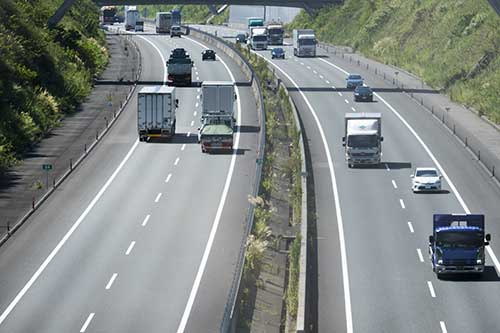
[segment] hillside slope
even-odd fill
[[[500,18],[492,9],[486,0],[421,0],[417,1],[397,0],[372,0],[366,1],[346,0],[344,5],[323,10],[313,19],[303,12],[290,24],[289,28],[315,28],[321,41],[342,45],[348,45],[368,56],[405,69],[421,77],[429,84],[438,89],[443,89],[454,100],[474,108],[494,121],[500,124]]]
[[[14,163],[23,152],[45,135],[57,124],[62,115],[73,112],[91,90],[93,76],[104,69],[108,58],[103,34],[99,29],[99,9],[89,0],[79,0],[54,30],[48,30],[46,23],[48,19],[55,11],[61,2],[57,0],[0,0],[0,163],[0,172]]]

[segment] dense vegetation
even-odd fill
[[[208,6],[204,5],[185,5],[181,7],[182,13],[182,19],[184,23],[205,23],[209,17],[213,16],[212,15],[209,10]],[[149,5],[147,6],[138,6],[138,9],[142,15],[146,14],[150,18],[154,18],[157,12],[165,11],[169,11],[176,8],[180,7],[176,5]],[[220,24],[228,20],[229,10],[225,10],[222,14],[217,16],[213,19],[211,23],[216,24]]]
[[[302,12],[290,26],[290,28],[313,27],[322,41],[351,46],[366,55],[406,69],[418,75],[435,88],[444,89],[454,100],[474,108],[498,123],[500,122],[500,29],[500,18],[489,6],[487,0],[421,0],[417,1],[397,0],[346,0],[344,5],[323,10],[314,19]]]
[[[99,12],[91,0],[78,0],[71,10],[57,27],[51,31],[47,27],[47,20],[56,10],[62,1],[54,0],[0,0],[0,168],[0,172],[14,164],[22,153],[56,126],[63,115],[75,111],[77,107],[90,92],[93,76],[104,69],[108,58],[103,34],[99,30]]]

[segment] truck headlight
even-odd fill
[[[443,264],[443,260],[442,259],[438,259],[437,262],[437,264],[442,265]]]
[[[482,260],[481,259],[477,259],[476,262],[476,264],[482,264]]]

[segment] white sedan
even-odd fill
[[[425,168],[416,168],[415,172],[412,176],[412,188],[413,192],[424,191],[430,191],[434,190],[437,191],[441,191],[442,188],[441,183],[442,177],[436,168],[427,167]]]

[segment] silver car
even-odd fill
[[[426,191],[441,191],[442,187],[441,181],[443,177],[439,173],[437,169],[432,167],[420,167],[415,169],[415,174],[411,175],[412,181],[412,188],[413,192]]]

